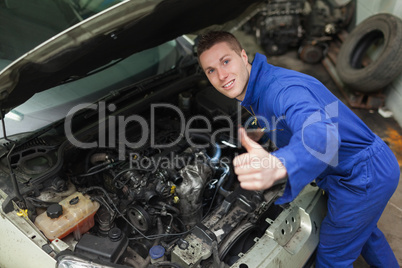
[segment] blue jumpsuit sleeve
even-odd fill
[[[273,111],[277,118],[283,116],[285,131],[291,131],[289,143],[273,153],[284,165],[287,169],[288,177],[284,193],[275,203],[279,204],[290,202],[294,199],[305,186],[319,176],[329,165],[333,166],[337,165],[340,142],[337,119],[337,109],[338,101],[328,104],[318,100],[312,91],[305,87],[301,86],[291,86],[280,91],[273,101]]]

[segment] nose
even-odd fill
[[[220,80],[224,80],[226,79],[228,75],[227,71],[222,68],[218,70],[218,75]]]

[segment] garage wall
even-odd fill
[[[366,18],[372,15],[379,13],[390,13],[395,15],[402,19],[402,0],[357,0],[356,23],[358,24]],[[402,107],[402,75],[400,75],[388,88],[386,91],[386,101],[385,105],[394,113],[394,117],[402,127],[402,109],[399,107]]]

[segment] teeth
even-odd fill
[[[222,87],[226,88],[230,86],[235,82],[233,80],[231,81],[227,84]]]

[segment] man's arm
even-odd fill
[[[287,170],[288,179],[283,196],[277,200],[277,204],[280,204],[292,201],[306,185],[318,177],[329,166],[335,167],[338,163],[338,151],[341,143],[341,139],[338,130],[339,110],[339,101],[332,96],[324,95],[320,96],[317,92],[303,86],[292,86],[281,91],[273,101],[274,110],[276,115],[283,116],[286,123],[286,127],[291,130],[291,137],[287,145],[272,153],[275,156],[284,164]],[[327,90],[323,88],[320,90]]]

